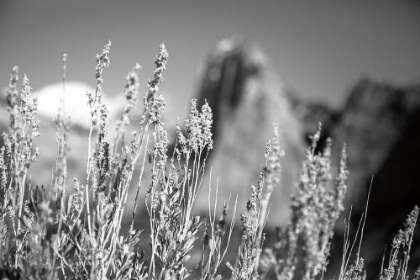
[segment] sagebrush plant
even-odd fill
[[[266,163],[240,217],[242,224],[242,240],[239,248],[228,248],[233,232],[236,209],[235,201],[230,226],[228,220],[229,199],[223,203],[220,218],[216,218],[217,198],[211,211],[211,179],[209,185],[209,216],[205,219],[192,213],[194,202],[202,185],[208,153],[213,149],[211,108],[205,103],[199,111],[195,99],[191,103],[190,113],[183,127],[178,124],[175,148],[172,155],[168,155],[168,136],[161,118],[166,105],[165,100],[159,91],[168,58],[165,46],[161,45],[155,61],[156,69],[143,99],[143,109],[138,127],[126,145],[125,131],[130,123],[129,114],[138,99],[140,66],[136,64],[127,76],[124,91],[126,102],[112,138],[112,143],[108,142],[107,108],[102,102],[102,73],[110,64],[110,41],[96,58],[96,90],[87,96],[91,119],[86,166],[86,178],[73,179],[73,193],[66,193],[67,161],[69,122],[65,110],[66,55],[63,56],[63,98],[55,121],[58,152],[49,187],[33,186],[28,178],[30,164],[38,158],[39,150],[32,145],[38,135],[37,100],[31,97],[31,87],[25,74],[21,89],[18,93],[18,67],[13,68],[7,95],[7,105],[10,116],[8,133],[3,133],[4,145],[0,150],[0,184],[2,192],[0,214],[0,276],[4,279],[182,279],[194,277],[209,280],[222,278],[218,271],[223,264],[231,268],[231,279],[263,279],[272,267],[277,279],[288,280],[298,277],[306,280],[322,278],[327,265],[334,225],[342,211],[348,173],[346,165],[346,151],[343,147],[338,174],[331,189],[331,140],[321,154],[315,152],[321,129],[313,136],[312,145],[308,148],[295,192],[292,196],[291,219],[288,226],[279,230],[276,243],[263,249],[265,236],[264,227],[269,212],[270,196],[280,182],[281,170],[280,160],[284,153],[280,146],[278,127],[274,126],[273,138],[267,142],[265,155]],[[417,206],[407,220],[404,231],[399,232],[393,243],[388,268],[382,269],[381,280],[407,279],[407,267],[418,211]],[[350,245],[347,226],[345,236],[343,262],[338,280],[358,280],[364,277],[363,259],[360,255],[361,237],[355,263],[347,266],[355,241]],[[122,221],[126,208],[129,188],[136,184],[137,188],[130,227],[127,232],[121,232]],[[149,217],[151,236],[143,236],[135,224],[138,203],[144,203]],[[201,243],[201,258],[198,263],[190,263],[191,249]],[[228,250],[238,251],[235,264],[223,263]],[[138,250],[139,238],[150,240],[150,253]],[[139,189],[147,182],[146,200],[139,202]],[[140,178],[133,178],[135,165],[140,160]],[[398,251],[403,249],[402,265],[398,266]],[[150,178],[143,178],[145,168],[151,169]],[[420,270],[416,271],[413,279],[420,279]],[[56,229],[52,235],[47,235],[47,229]],[[200,227],[204,232],[203,236],[198,235]]]

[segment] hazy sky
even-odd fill
[[[170,100],[177,100],[181,118],[185,115],[188,102],[194,92],[197,80],[196,72],[207,53],[217,42],[239,32],[249,39],[257,41],[271,59],[273,67],[281,79],[306,96],[320,98],[333,105],[340,105],[347,90],[361,77],[367,75],[376,79],[402,83],[420,81],[420,2],[404,0],[394,1],[261,1],[254,0],[192,1],[74,1],[0,0],[0,87],[7,86],[12,67],[18,64],[21,73],[27,74],[35,91],[46,84],[61,82],[62,70],[62,53],[68,53],[68,79],[94,85],[95,55],[99,53],[109,38],[112,42],[111,53],[111,67],[104,72],[104,91],[113,94],[122,90],[126,73],[138,62],[144,67],[141,72],[142,92],[146,92],[146,81],[153,76],[153,61],[160,43],[165,42],[170,55],[164,82],[161,89],[172,96]]]

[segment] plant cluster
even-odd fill
[[[0,279],[185,279],[193,274],[200,279],[212,280],[221,279],[219,269],[228,251],[233,232],[236,209],[236,201],[230,225],[228,221],[229,200],[224,202],[220,217],[216,218],[217,198],[211,211],[211,180],[209,184],[209,214],[207,220],[193,214],[194,202],[202,185],[207,156],[213,147],[212,132],[212,111],[206,102],[199,110],[194,99],[191,104],[190,113],[182,129],[177,125],[176,145],[172,155],[168,155],[168,136],[161,118],[166,103],[159,89],[168,58],[165,46],[161,45],[155,61],[156,69],[143,100],[144,108],[136,131],[132,132],[128,145],[124,140],[126,130],[130,122],[129,114],[138,99],[139,80],[138,73],[140,67],[137,63],[127,76],[124,91],[126,102],[123,112],[117,123],[112,143],[108,143],[107,108],[101,101],[103,72],[110,64],[109,52],[111,45],[110,41],[97,58],[95,93],[87,93],[91,119],[86,160],[86,177],[73,180],[73,191],[68,194],[66,185],[69,124],[64,108],[64,101],[66,73],[66,54],[63,58],[63,97],[55,122],[58,153],[50,184],[46,187],[33,186],[28,178],[30,165],[38,158],[39,150],[32,145],[38,135],[37,100],[32,97],[28,77],[23,77],[22,88],[18,93],[18,68],[13,69],[7,94],[7,105],[10,116],[8,133],[3,133],[4,145],[0,150]],[[263,279],[272,268],[278,279],[290,280],[299,276],[306,280],[322,278],[327,265],[334,225],[342,211],[347,179],[346,152],[343,148],[338,176],[331,187],[331,140],[322,153],[316,153],[315,149],[320,136],[320,129],[313,137],[312,145],[308,148],[295,192],[292,197],[290,225],[279,230],[276,243],[263,249],[265,237],[264,228],[269,211],[269,197],[280,181],[281,169],[280,160],[284,153],[280,147],[278,127],[274,126],[274,137],[267,142],[265,155],[266,163],[240,217],[242,224],[242,237],[235,264],[227,264],[231,271],[231,279]],[[418,211],[417,206],[409,216],[404,230],[399,232],[393,243],[388,268],[382,269],[381,280],[407,279],[407,267]],[[352,248],[346,231],[345,252],[339,280],[358,280],[363,278],[363,261],[358,252],[355,264],[348,266]],[[149,217],[150,236],[144,237],[135,222],[140,219],[136,216],[140,189],[145,183],[149,179],[144,203]],[[137,189],[129,232],[121,232],[123,216],[126,212],[129,188],[137,183]],[[191,251],[200,241],[202,246],[201,257],[198,263],[191,264]],[[139,250],[138,245],[141,237],[150,240],[150,253]],[[140,161],[140,178],[133,178],[135,166]],[[398,253],[401,249],[404,254],[403,263],[398,267]],[[150,178],[144,178],[145,168],[151,169]],[[420,269],[413,277],[419,279]],[[199,236],[200,228],[205,232]]]

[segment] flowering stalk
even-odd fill
[[[278,128],[277,124],[274,124],[273,133],[273,137],[271,141],[267,141],[265,157],[266,161],[265,167],[261,173],[257,186],[252,186],[251,198],[246,201],[246,212],[241,214],[242,228],[242,240],[234,267],[229,265],[232,272],[232,279],[244,280],[247,279],[258,279],[258,272],[260,256],[265,236],[263,229],[265,225],[268,214],[269,200],[274,189],[280,182],[281,170],[280,159],[284,154],[280,147]],[[263,192],[264,185],[266,185],[266,190]]]

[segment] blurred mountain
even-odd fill
[[[280,82],[268,63],[268,59],[256,43],[248,42],[238,35],[220,42],[209,52],[196,96],[200,107],[207,100],[213,112],[213,126],[214,150],[210,154],[207,165],[212,167],[212,189],[215,190],[217,179],[219,180],[218,193],[218,199],[222,202],[231,195],[233,200],[238,193],[238,201],[237,212],[242,213],[245,209],[245,203],[251,193],[251,185],[256,185],[265,162],[264,156],[266,140],[272,138],[273,132],[273,123],[279,123],[280,143],[285,153],[282,163],[282,174],[281,183],[274,192],[272,196],[272,205],[268,221],[269,226],[285,224],[288,219],[290,194],[295,183],[305,148],[302,136],[301,125],[293,114],[290,103],[285,93],[286,87]],[[210,173],[203,183],[204,188],[197,204],[198,206],[207,205],[207,192]]]
[[[367,276],[369,280],[379,275],[383,253],[387,245],[386,259],[388,258],[393,238],[403,226],[407,216],[416,205],[420,205],[419,171],[420,167],[420,129],[420,85],[398,86],[385,82],[377,82],[364,77],[353,87],[343,108],[339,110],[333,110],[322,104],[310,103],[300,100],[296,96],[292,97],[295,112],[303,123],[305,134],[313,134],[316,130],[317,122],[321,121],[323,125],[323,141],[328,137],[332,138],[335,144],[333,154],[338,156],[340,147],[346,142],[348,155],[348,167],[351,172],[347,182],[349,187],[346,199],[346,209],[353,205],[352,220],[352,226],[354,232],[357,228],[361,215],[365,210],[369,187],[372,182],[372,187],[361,255],[366,259]],[[414,241],[409,269],[412,275],[420,261],[420,234],[417,233]],[[336,242],[338,246],[342,241],[343,224],[338,222]],[[339,267],[340,258],[332,258],[333,272]],[[334,157],[333,166],[337,168],[338,158]],[[337,255],[342,255],[338,250]]]
[[[416,205],[420,205],[420,160],[420,84],[408,86],[396,86],[389,83],[381,83],[364,78],[356,84],[350,93],[344,108],[340,111],[339,116],[335,115],[327,130],[334,141],[339,146],[343,143],[347,143],[349,169],[351,173],[348,180],[349,190],[347,198],[347,205],[353,204],[353,229],[357,228],[360,216],[365,209],[366,199],[369,187],[372,181],[372,190],[370,198],[364,237],[364,246],[361,251],[367,261],[368,280],[379,274],[384,247],[388,245],[387,258],[394,237],[403,226],[407,216]],[[420,237],[418,233],[414,241],[409,270],[413,273],[420,262]]]
[[[308,136],[314,134],[318,128],[318,123],[322,122],[322,137],[317,150],[322,150],[327,138],[333,138],[333,177],[337,170],[340,152],[343,144],[347,144],[349,176],[348,182],[348,192],[345,203],[347,211],[353,206],[352,231],[356,230],[362,213],[365,209],[368,190],[374,175],[362,250],[362,255],[365,259],[369,279],[378,275],[385,246],[389,248],[394,236],[403,225],[407,216],[415,205],[420,205],[419,171],[420,167],[420,104],[420,85],[406,86],[396,86],[389,83],[362,79],[352,89],[344,106],[339,109],[331,109],[327,105],[302,99],[297,93],[281,84],[268,65],[268,60],[257,46],[237,36],[220,43],[210,52],[197,94],[200,105],[207,100],[213,110],[215,150],[211,154],[207,166],[213,166],[213,186],[219,178],[219,198],[225,199],[231,194],[239,193],[238,211],[242,213],[245,199],[249,196],[251,184],[255,184],[264,161],[262,156],[265,140],[271,137],[271,123],[278,122],[283,148],[286,153],[282,163],[282,181],[272,196],[268,227],[275,225],[285,225],[288,219],[289,198],[296,180],[305,147],[308,143]],[[332,273],[338,271],[342,256],[343,224],[341,219],[337,225],[335,244],[336,249],[332,252],[331,261]],[[418,264],[420,259],[419,247],[414,244],[411,264]],[[197,205],[208,205],[204,200]],[[417,267],[409,267],[411,271]]]

